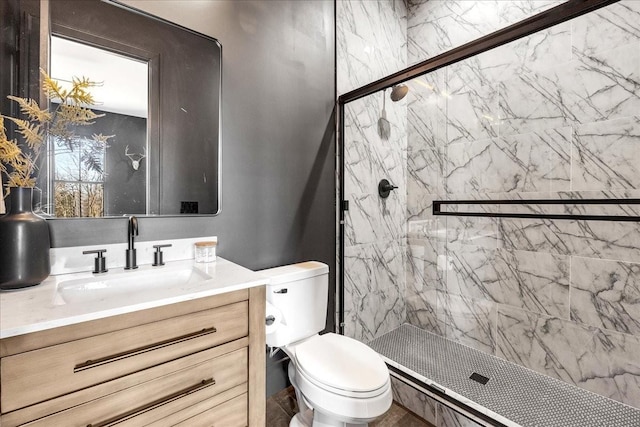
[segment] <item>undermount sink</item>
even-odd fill
[[[66,303],[87,302],[94,300],[101,300],[106,298],[126,295],[128,299],[136,294],[151,292],[160,292],[164,289],[171,287],[179,287],[193,285],[211,279],[209,275],[196,268],[187,266],[178,268],[147,268],[138,270],[104,274],[86,278],[69,280],[59,283],[57,291]]]

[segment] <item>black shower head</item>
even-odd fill
[[[397,102],[405,97],[409,90],[408,86],[404,84],[399,84],[394,86],[393,85],[390,97],[393,102]]]

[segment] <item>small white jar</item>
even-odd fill
[[[216,250],[217,242],[213,241],[207,241],[203,242],[195,242],[195,262],[200,263],[207,263],[216,261]]]

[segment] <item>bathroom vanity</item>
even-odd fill
[[[265,422],[265,279],[258,274],[218,257],[216,264],[194,264],[192,260],[169,263],[162,269],[143,266],[133,274],[119,269],[100,276],[84,273],[53,276],[37,287],[0,294],[0,425],[6,427],[21,426],[161,426],[263,426]],[[146,283],[155,273],[158,277]]]

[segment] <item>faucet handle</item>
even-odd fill
[[[105,249],[99,249],[97,250],[93,250],[83,251],[83,254],[98,254],[94,261],[94,270],[92,273],[96,274],[103,273],[107,272],[108,270],[106,267],[106,258],[102,254],[108,251]]]
[[[153,248],[157,249],[156,250],[154,254],[154,261],[152,265],[153,266],[160,266],[164,265],[162,248],[170,247],[173,245],[171,244],[164,244],[160,245],[153,245]]]

